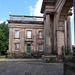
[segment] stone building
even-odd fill
[[[10,15],[10,20],[8,20],[9,24],[9,44],[8,57],[26,57],[28,55],[37,56],[38,52],[39,54],[39,55],[43,53],[44,45],[44,30],[43,17],[29,16],[22,16],[18,15],[20,16],[16,15]]]
[[[72,50],[71,43],[71,30],[70,17],[72,14],[71,15],[71,11],[70,7],[71,8],[73,4],[73,0],[62,0],[64,1],[60,0],[61,1],[57,0],[43,0],[42,7],[40,7],[41,9],[41,13],[43,13],[43,17],[31,16],[24,16],[10,15],[10,20],[8,20],[9,24],[9,47],[8,54],[9,58],[11,55],[11,57],[19,54],[20,56],[25,55],[29,55],[29,54],[33,55],[33,54],[35,55],[36,53],[36,55],[40,53],[42,55],[44,52],[44,55],[57,54],[58,56],[62,56],[63,50],[62,52],[62,48],[64,48],[64,53],[72,52],[70,51]]]

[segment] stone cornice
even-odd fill
[[[44,22],[42,21],[28,21],[16,20],[7,20],[9,24],[10,23],[16,23],[27,24],[44,24]]]
[[[43,13],[46,5],[55,5],[55,4],[57,0],[43,0],[41,9],[41,13]]]

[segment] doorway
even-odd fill
[[[27,44],[27,54],[31,54],[31,44]]]

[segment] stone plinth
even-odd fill
[[[69,63],[65,63],[64,66],[64,71],[65,69],[64,74],[65,75],[75,75],[75,63],[67,62]]]
[[[64,63],[64,75],[75,75],[75,46],[73,49],[73,58],[66,63]]]

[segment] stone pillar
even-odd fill
[[[73,0],[74,10],[74,43],[73,54],[74,58],[72,59],[75,60],[75,0]],[[75,62],[75,61],[74,60],[74,62]]]
[[[56,13],[54,16],[54,52],[57,56],[57,42],[56,37],[57,39],[56,35],[57,25],[58,25],[57,20]]]
[[[21,37],[20,36],[21,47],[21,51],[22,53],[26,51],[24,51],[24,45],[25,47],[24,43],[25,43],[24,37],[25,33],[24,34],[24,29],[21,29],[20,35]]]
[[[74,10],[74,48],[75,46],[75,0],[73,0]]]
[[[9,28],[9,48],[8,52],[11,53],[12,53],[12,47],[13,35],[13,28]]]
[[[50,14],[46,14],[46,19],[45,20],[44,27],[45,31],[44,29],[45,37],[44,35],[45,41],[44,43],[45,47],[44,45],[45,49],[45,54],[50,54],[51,52],[51,38],[50,34],[51,30],[50,18]]]
[[[65,53],[67,53],[67,21],[65,19]]]
[[[13,56],[12,45],[13,47],[13,28],[9,28],[9,50],[7,50],[7,56],[8,58],[12,58]]]
[[[58,60],[61,60],[62,58],[63,49],[62,49],[64,46],[64,40],[65,42],[64,37],[64,32],[61,30],[60,32],[58,29],[57,34],[57,50],[58,56]]]
[[[37,49],[38,51],[37,46],[37,29],[34,29],[33,32],[34,38],[33,36],[34,43],[33,41],[34,53],[36,53],[38,52]]]
[[[58,60],[61,60],[62,59],[62,55],[64,51],[63,50],[64,46],[65,48],[65,20],[63,19],[64,20],[60,19],[59,18],[58,25],[57,34],[56,32],[57,36],[56,35],[57,38],[56,43],[57,41],[57,50],[58,56]]]
[[[67,52],[72,52],[72,48],[71,37],[71,27],[70,16],[68,16],[67,21]]]
[[[44,54],[46,54],[46,18],[44,18]]]

